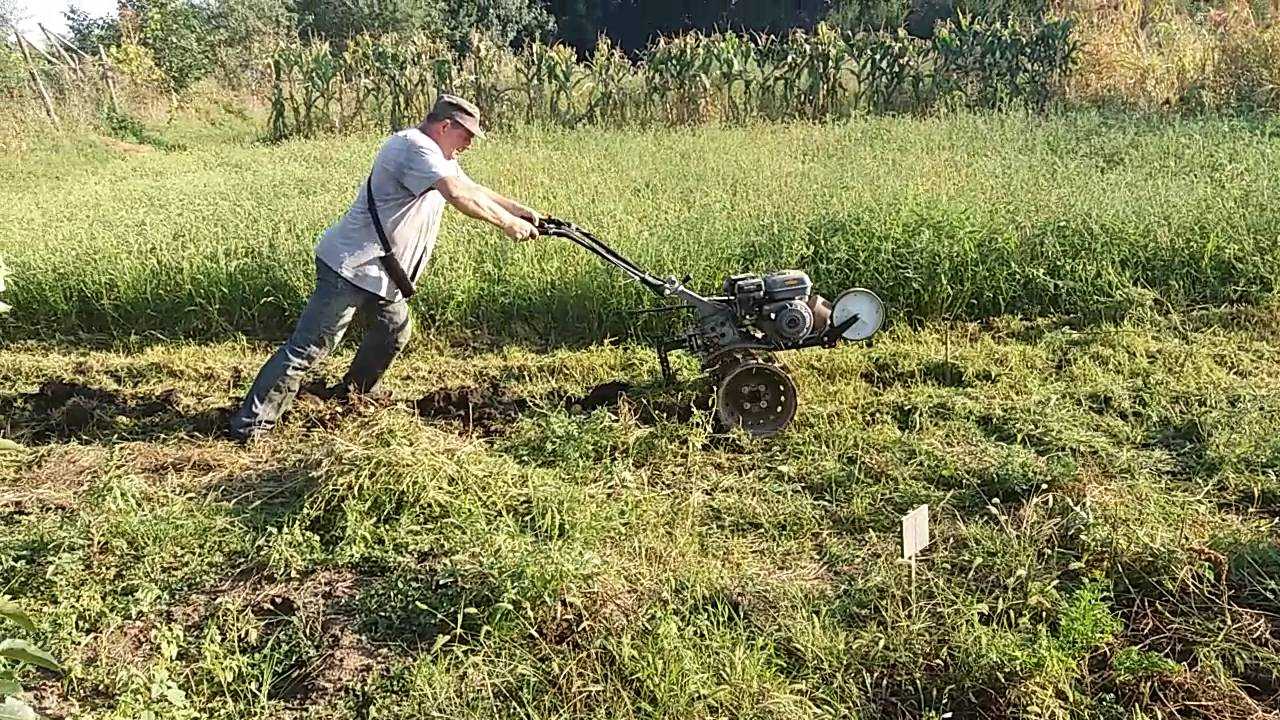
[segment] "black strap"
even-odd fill
[[[405,299],[412,297],[415,291],[412,283],[395,256],[385,233],[377,211],[373,195],[370,175],[366,182],[367,206],[384,253],[381,257],[382,262],[390,277]]]

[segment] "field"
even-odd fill
[[[1272,130],[1229,121],[1168,124],[1088,114],[1048,120],[974,116],[927,120],[871,119],[838,126],[775,125],[676,132],[528,132],[473,150],[467,162],[473,177],[590,229],[658,274],[691,274],[708,293],[730,272],[785,266],[805,267],[828,294],[853,284],[873,286],[902,320],[1068,315],[1085,322],[1271,298],[1280,286],[1280,174],[1280,141]],[[0,191],[0,249],[12,271],[13,337],[46,337],[51,332],[215,339],[243,333],[276,337],[287,331],[312,282],[310,254],[317,235],[348,206],[379,140],[368,137],[262,146],[193,141],[190,151],[122,156],[89,147],[19,162]],[[417,307],[424,322],[442,331],[482,332],[505,339],[580,342],[625,332],[632,322],[624,313],[646,299],[635,286],[620,291],[617,276],[567,242],[516,247],[475,223],[457,223],[439,252]]]
[[[84,139],[11,157],[0,190],[0,255],[11,269],[0,359],[0,434],[25,448],[0,455],[0,589],[32,613],[36,640],[64,663],[63,675],[24,673],[31,703],[48,718],[761,717],[1273,718],[1280,706],[1280,145],[1271,129],[1233,121],[1157,121],[1084,113],[1044,118],[970,115],[679,131],[520,131],[480,145],[464,159],[472,177],[588,227],[655,272],[691,276],[707,291],[737,270],[804,266],[827,293],[858,283],[886,299],[892,321],[872,345],[784,355],[800,386],[801,412],[791,430],[767,442],[714,432],[689,358],[677,358],[682,381],[664,386],[646,340],[658,327],[626,315],[646,298],[576,247],[547,240],[517,247],[451,213],[416,308],[416,339],[388,377],[393,399],[344,404],[305,394],[273,439],[245,449],[215,432],[309,292],[313,239],[347,204],[379,139],[375,136],[259,145],[237,133],[190,134],[168,153]],[[934,539],[913,572],[900,558],[900,516],[928,502]],[[349,342],[316,376],[333,382],[352,356]],[[591,390],[630,382],[625,398]]]

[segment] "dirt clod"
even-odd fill
[[[632,385],[624,381],[611,381],[593,387],[584,396],[567,398],[564,404],[566,409],[572,412],[589,412],[601,406],[616,404],[621,398],[634,390]]]
[[[133,395],[60,380],[42,382],[37,392],[0,396],[0,416],[10,418],[15,425],[26,431],[25,442],[42,443],[94,437],[111,437],[139,424],[151,424],[169,418],[182,418],[176,389],[167,389],[154,396]]]
[[[512,423],[529,404],[524,399],[513,397],[508,391],[496,386],[485,389],[470,386],[438,390],[424,395],[413,403],[418,415],[423,418],[460,421],[468,430],[477,430],[486,434],[494,434],[503,427]]]

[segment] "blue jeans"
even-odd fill
[[[374,390],[394,358],[407,344],[411,330],[407,304],[404,300],[392,302],[356,286],[316,259],[316,286],[291,336],[262,367],[241,406],[230,420],[230,432],[243,440],[270,431],[293,403],[304,374],[336,348],[357,311],[370,318],[369,326],[342,383],[349,390],[366,394]]]

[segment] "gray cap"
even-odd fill
[[[484,138],[485,134],[480,124],[480,112],[478,106],[463,98],[450,94],[441,94],[437,100],[431,114],[441,117],[448,118],[456,121],[477,137]]]

